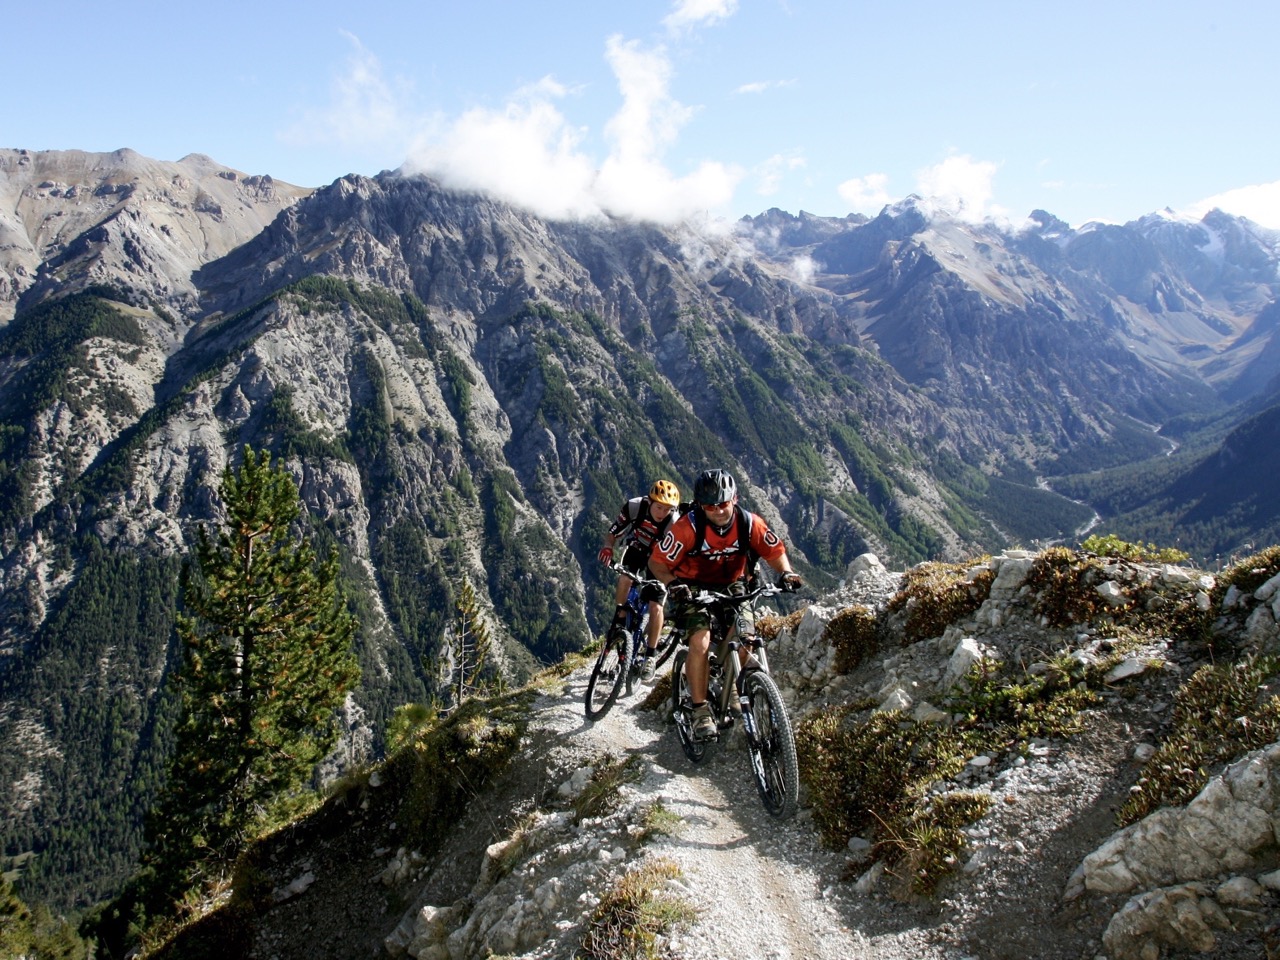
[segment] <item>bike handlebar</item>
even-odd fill
[[[772,583],[762,581],[759,585],[743,593],[734,593],[706,588],[702,588],[693,592],[691,599],[693,603],[703,606],[726,603],[737,606],[760,597],[772,596],[786,591]]]
[[[657,584],[662,583],[649,572],[638,572],[624,567],[619,561],[615,561],[607,565],[608,570],[619,575],[624,575],[630,578],[637,583],[643,585],[652,583]]]
[[[691,601],[700,606],[708,606],[720,603],[730,603],[735,606],[751,600],[791,592],[774,583],[761,580],[757,586],[743,593],[733,593],[704,587],[692,591]],[[607,565],[607,569],[619,575],[628,576],[639,585],[656,584],[664,585],[668,589],[680,582],[676,579],[665,585],[649,572],[634,571],[623,566],[620,562],[616,560]]]

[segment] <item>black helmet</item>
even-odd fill
[[[694,491],[694,499],[698,504],[707,505],[712,505],[732,500],[737,494],[736,482],[731,474],[721,469],[710,469],[702,472],[695,482]]]

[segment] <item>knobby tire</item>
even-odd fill
[[[672,671],[672,700],[673,716],[679,740],[684,754],[692,763],[699,763],[706,757],[707,743],[695,740],[693,736],[691,715],[688,706],[690,699],[689,690],[684,669],[688,651],[682,648],[675,656]]]
[[[629,663],[633,664],[627,671],[625,679],[625,695],[629,697],[632,693],[637,672],[634,666],[634,660],[639,653],[647,644],[646,635],[650,616],[647,606],[640,615],[638,622],[630,626],[627,633],[628,641],[627,657]],[[628,622],[634,621],[635,613],[628,615]]]
[[[630,659],[625,649],[619,657],[619,640],[626,646],[631,646],[628,639],[619,637],[615,631],[610,631],[605,638],[590,677],[585,694],[585,714],[588,720],[598,720],[605,716],[616,701],[629,673]]]
[[[753,670],[745,679],[744,687],[755,724],[756,738],[748,743],[755,779],[762,803],[769,814],[781,820],[795,814],[798,804],[799,782],[798,763],[792,727],[783,699],[774,681],[768,674]]]

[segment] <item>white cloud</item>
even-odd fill
[[[1280,180],[1269,183],[1246,186],[1215,195],[1195,203],[1185,212],[1198,219],[1214,207],[1235,215],[1245,217],[1265,227],[1280,230]]]
[[[458,118],[440,135],[425,138],[405,166],[434,175],[449,186],[486,191],[551,218],[584,217],[607,214],[670,222],[726,206],[743,174],[737,167],[707,160],[686,175],[674,175],[661,158],[695,112],[670,96],[671,64],[663,48],[648,49],[614,35],[606,42],[606,58],[618,82],[622,103],[603,129],[609,152],[599,165],[582,150],[583,131],[573,128],[555,104],[567,91],[550,79],[518,93],[500,110],[476,108]]]
[[[738,0],[677,0],[673,11],[662,20],[663,25],[673,32],[697,26],[709,25],[728,18],[736,12]]]
[[[342,31],[354,48],[342,71],[332,82],[329,103],[322,109],[309,111],[302,120],[279,134],[286,142],[303,145],[334,144],[369,152],[401,154],[407,145],[406,132],[417,124],[404,105],[409,102],[409,90],[403,85],[393,84],[384,77],[380,61],[352,34]]]
[[[966,155],[953,155],[934,166],[921,171],[917,176],[918,190],[922,196],[937,201],[941,208],[962,220],[976,222],[993,218],[1000,219],[1005,217],[1005,210],[991,203],[993,194],[992,181],[999,165],[988,161],[977,161]]]
[[[803,283],[810,283],[818,270],[818,263],[810,256],[806,254],[794,259],[791,264],[791,268],[794,278]]]
[[[879,213],[882,208],[893,200],[887,191],[888,175],[881,173],[873,173],[863,177],[851,178],[838,185],[837,192],[850,206],[852,212],[874,215]]]
[[[773,81],[759,81],[742,84],[733,91],[736,94],[743,95],[760,94],[765,92],[770,89],[787,87],[794,85],[797,81],[793,79]]]
[[[806,166],[806,161],[803,157],[796,155],[775,154],[756,167],[753,171],[757,179],[756,192],[762,196],[769,196],[777,192],[785,175]]]
[[[657,154],[676,139],[679,130],[692,116],[694,111],[671,98],[667,93],[672,70],[669,61],[663,49],[643,50],[638,41],[625,41],[615,34],[606,40],[606,58],[618,82],[623,101],[621,107],[605,126],[606,136],[614,143],[614,151],[625,161],[634,161]]]
[[[595,175],[593,163],[578,149],[583,133],[571,126],[553,102],[566,94],[564,88],[549,78],[516,93],[502,109],[475,108],[458,117],[443,134],[417,146],[406,165],[408,169],[427,172],[454,188],[487,192],[514,203],[530,207],[551,218],[577,218],[601,215],[601,208],[589,189]]]
[[[987,161],[978,161],[967,155],[951,155],[941,162],[918,172],[915,192],[923,202],[923,208],[973,223],[996,221],[1006,226],[1013,226],[1004,207],[993,203],[993,179],[999,164]],[[854,212],[875,215],[886,205],[897,201],[888,191],[888,177],[880,172],[843,181],[836,189]]]

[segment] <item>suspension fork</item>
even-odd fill
[[[734,691],[744,726],[744,732],[750,743],[754,744],[756,740],[756,733],[754,719],[749,708],[749,700],[745,691],[745,682],[747,671],[742,664],[739,656],[740,650],[744,647],[744,643],[736,637],[728,643],[728,658],[732,663]]]
[[[750,704],[745,689],[746,677],[754,670],[767,670],[763,646],[756,643],[747,642],[736,638],[730,643],[735,665],[735,689],[743,721],[744,731],[750,743],[756,745],[758,737],[755,716],[749,708]],[[743,647],[748,649],[747,663],[743,666],[738,658],[738,650]]]

